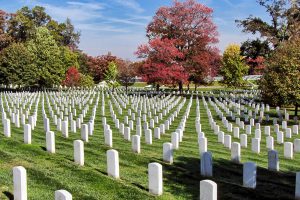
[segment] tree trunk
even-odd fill
[[[296,104],[295,107],[295,116],[298,116],[298,106],[300,105]]]
[[[197,89],[197,84],[195,82],[195,92]]]
[[[128,85],[126,84],[125,86],[126,90],[126,94],[128,94]]]
[[[188,83],[187,88],[188,92],[190,89],[190,83]]]
[[[158,83],[156,86],[156,90],[158,93],[160,86]]]
[[[183,86],[183,84],[181,80],[178,84],[179,84],[179,90],[180,94],[182,94]]]

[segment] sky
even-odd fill
[[[0,9],[10,12],[14,12],[24,6],[32,7],[37,5],[45,7],[47,12],[51,17],[60,22],[64,22],[66,18],[70,18],[75,27],[81,34],[79,48],[88,54],[94,56],[106,54],[110,52],[115,55],[124,59],[136,60],[135,52],[138,46],[147,42],[146,33],[146,27],[151,20],[157,10],[162,6],[171,6],[174,0],[79,0],[0,0]],[[249,15],[258,16],[268,21],[268,17],[263,7],[259,6],[256,0],[199,0],[197,1],[213,9],[213,22],[217,25],[219,34],[219,42],[217,46],[222,52],[228,44],[235,43],[240,43],[248,39],[257,37],[250,34],[242,33],[242,30],[236,26],[235,19],[246,19]]]

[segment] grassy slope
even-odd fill
[[[170,133],[176,129],[189,101],[187,101],[171,128],[160,140],[153,140],[153,145],[146,145],[143,136],[141,146],[142,151],[140,156],[131,152],[131,142],[126,142],[114,127],[109,114],[108,102],[106,99],[106,113],[109,123],[113,129],[113,148],[119,151],[120,157],[120,172],[121,180],[113,180],[106,175],[106,152],[109,148],[104,145],[103,129],[101,124],[100,103],[96,115],[94,135],[90,137],[90,142],[85,144],[85,167],[76,166],[73,162],[73,140],[81,138],[78,129],[76,134],[70,133],[70,138],[64,139],[54,126],[50,127],[56,134],[56,154],[50,155],[45,150],[45,134],[43,130],[41,115],[41,100],[39,110],[38,125],[33,134],[32,145],[23,145],[23,129],[12,128],[12,138],[5,138],[2,133],[3,128],[0,124],[0,139],[0,199],[10,199],[12,195],[12,167],[22,165],[27,169],[28,177],[28,187],[29,199],[54,199],[54,190],[65,189],[72,193],[74,199],[155,199],[147,191],[147,165],[151,162],[159,162],[163,164],[164,182],[164,195],[156,199],[197,199],[199,195],[199,181],[206,178],[199,176],[199,161],[197,142],[197,136],[195,132],[195,99],[191,109],[190,117],[187,121],[183,142],[175,153],[174,164],[170,165],[162,163],[162,143],[170,141]],[[257,155],[251,152],[250,141],[248,139],[248,149],[242,149],[242,161],[256,161],[261,168],[258,169],[258,183],[256,191],[241,187],[242,181],[242,165],[230,163],[230,151],[215,141],[216,137],[210,129],[206,113],[201,100],[200,104],[202,129],[208,139],[208,149],[213,152],[214,164],[214,175],[212,179],[218,183],[218,194],[221,199],[278,199],[293,198],[294,192],[294,174],[286,171],[298,171],[300,164],[300,155],[295,155],[295,160],[287,160],[283,158],[282,145],[275,145],[275,149],[280,151],[280,168],[285,171],[279,173],[266,171],[267,159],[264,138],[261,143],[261,154]],[[218,124],[222,123],[218,119]]]

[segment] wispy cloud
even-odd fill
[[[145,26],[146,26],[146,23],[136,21],[132,19],[127,19],[111,18],[105,18],[106,22],[109,23],[118,23],[130,25]]]
[[[140,6],[138,2],[134,0],[116,0],[114,1],[120,5],[133,10],[138,13],[140,13],[144,12],[144,9]]]
[[[56,19],[60,21],[62,21],[66,19],[67,18],[71,18],[73,22],[74,21],[82,22],[83,21],[92,20],[103,17],[102,16],[102,12],[101,12],[105,7],[105,5],[100,3],[91,3],[73,2],[71,1],[66,3],[66,6],[59,6],[51,4],[43,3],[37,3],[40,5],[46,8],[47,12]]]
[[[125,28],[118,28],[114,26],[111,26],[101,23],[102,24],[98,23],[89,24],[87,23],[79,23],[81,24],[77,24],[76,27],[81,30],[86,31],[103,32],[107,32],[124,33],[128,33],[131,31]]]

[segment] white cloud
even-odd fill
[[[104,4],[96,3],[90,4],[92,3],[71,2],[67,2],[67,6],[58,6],[50,4],[41,3],[37,3],[40,5],[46,8],[46,11],[55,19],[60,21],[64,21],[67,17],[68,18],[72,19],[72,21],[82,22],[83,21],[92,20],[103,17],[101,12],[104,8]]]
[[[76,28],[80,30],[87,31],[101,32],[103,31],[107,32],[124,33],[128,33],[131,31],[125,28],[116,28],[116,27],[103,24],[97,23],[90,24],[88,23],[78,23],[80,24],[76,24]]]
[[[123,19],[113,18],[107,17],[109,18],[105,18],[106,21],[110,23],[120,23],[130,25],[145,26],[148,24],[146,23],[138,22],[131,19]]]

